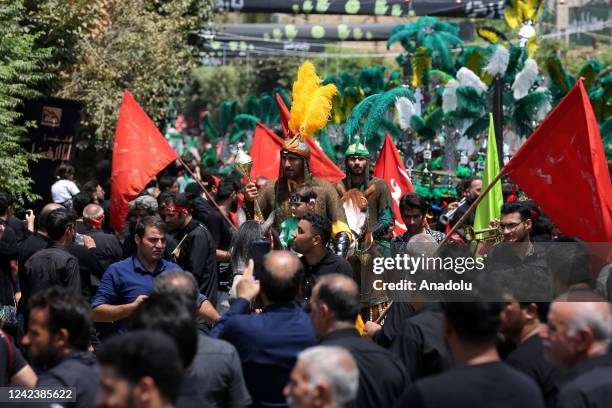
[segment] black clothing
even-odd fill
[[[502,408],[544,408],[544,403],[538,387],[530,378],[501,362],[492,362],[475,365],[465,365],[452,369],[441,374],[427,378],[417,382],[404,393],[395,407],[425,408],[442,408],[446,407],[461,408],[489,407]]]
[[[35,232],[25,240],[19,245],[18,254],[18,261],[19,269],[20,273],[25,270],[25,265],[28,259],[35,253],[45,248],[49,245],[49,241],[46,237],[42,235],[37,232]]]
[[[96,257],[94,253],[95,249],[88,249],[83,246],[73,243],[66,247],[69,253],[73,255],[78,261],[80,275],[81,279],[82,295],[89,301],[95,292],[92,288],[92,281],[96,282],[96,288],[104,272],[104,270]]]
[[[375,333],[372,340],[377,344],[388,349],[391,345],[393,340],[401,328],[402,322],[415,314],[416,310],[412,304],[408,302],[393,302],[391,305],[380,330]]]
[[[51,368],[39,374],[36,388],[47,388],[74,387],[76,394],[76,402],[66,404],[65,407],[93,407],[96,395],[98,391],[100,374],[98,365],[94,355],[87,352],[73,352],[64,357],[60,362]]]
[[[546,254],[543,246],[533,243],[533,249],[530,254],[521,259],[513,250],[514,243],[503,242],[494,248],[485,261],[485,274],[480,274],[485,283],[489,279],[493,280],[493,284],[503,288],[510,288],[516,301],[535,302],[549,302],[553,300],[553,291],[552,280],[546,260]]]
[[[205,225],[210,232],[214,240],[216,248],[226,250],[230,247],[232,235],[232,229],[219,210],[202,197],[196,197],[192,203],[194,209],[192,213],[193,218]]]
[[[559,367],[545,360],[543,354],[543,346],[541,338],[537,334],[532,336],[516,347],[517,348],[506,357],[505,363],[522,372],[534,380],[540,388],[547,406],[552,406],[558,392],[558,385],[564,371]]]
[[[23,242],[27,237],[31,235],[31,232],[27,228],[25,221],[19,219],[13,215],[11,215],[8,220],[8,225],[12,228],[16,235],[17,243]]]
[[[468,203],[467,200],[465,203],[458,207],[454,213],[452,218],[449,223],[452,228],[468,210],[472,203]],[[462,224],[461,230],[463,226],[472,226],[474,223],[475,215],[475,211],[472,211],[465,221]]]
[[[127,236],[123,243],[123,250],[121,260],[129,258],[134,255],[136,255],[136,244],[134,240],[134,233],[130,232]],[[164,252],[163,258],[168,261],[172,261],[172,253],[177,246],[177,242],[173,236],[169,234],[165,234],[166,242],[166,248]]]
[[[37,292],[55,285],[59,285],[72,291],[76,294],[82,294],[80,271],[78,260],[68,252],[67,248],[57,244],[53,243],[47,247],[37,252],[29,258],[25,265],[24,272],[19,274],[22,297],[19,303],[19,309],[25,316],[27,308],[27,303],[30,297]]]
[[[304,301],[309,299],[313,288],[316,284],[316,280],[321,276],[332,274],[343,274],[353,279],[354,275],[351,266],[346,259],[329,251],[318,263],[310,266],[303,255],[301,258],[304,270],[303,279],[301,287],[301,297]]]
[[[356,329],[350,328],[333,331],[320,339],[320,345],[329,346],[339,346],[348,350],[356,361],[359,371],[359,388],[357,397],[353,405],[358,408],[377,407],[391,407],[405,390],[409,384],[410,380],[402,364],[390,352],[375,344],[360,337],[359,333]]]
[[[21,353],[6,333],[0,330],[0,387],[5,387],[9,385],[11,378],[27,365],[27,364]]]
[[[14,282],[12,276],[11,261],[17,259],[18,248],[16,235],[14,231],[4,220],[0,220],[0,225],[4,225],[4,233],[0,242],[0,305],[14,305],[14,295],[17,290],[17,282]]]
[[[122,257],[123,250],[120,241],[116,235],[106,233],[100,230],[90,229],[87,234],[94,240],[96,246],[92,252],[94,253],[100,264],[103,270],[106,270],[110,264],[120,261]]]
[[[432,303],[427,305],[418,311],[411,317],[403,322],[399,331],[392,343],[390,349],[392,353],[399,357],[406,367],[411,380],[415,381],[424,377],[440,373],[452,367],[452,359],[444,338],[443,329],[443,312],[439,304]]]
[[[578,364],[570,373],[572,379],[560,387],[560,391],[557,400],[556,408],[599,408],[610,407],[612,400],[612,356],[609,354],[588,359]]]
[[[181,246],[179,255],[176,260],[177,264],[186,271],[191,272],[197,280],[200,292],[205,295],[212,304],[216,306],[218,287],[218,275],[216,267],[216,251],[214,245],[214,241],[211,234],[205,226],[196,220],[192,219],[183,230],[177,232],[175,236],[176,242],[181,242],[182,238],[187,235]]]

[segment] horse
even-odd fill
[[[385,295],[374,290],[373,285],[374,280],[380,278],[373,274],[373,257],[380,256],[371,232],[368,207],[368,197],[376,191],[376,186],[373,184],[363,192],[358,189],[345,190],[343,185],[338,188],[349,228],[353,236],[347,259],[352,267],[355,279],[360,286],[362,308],[361,312],[364,320],[374,321],[385,307],[386,301]]]

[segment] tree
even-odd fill
[[[109,0],[99,0],[95,2],[46,0],[38,3],[32,11],[32,18],[41,26],[55,33],[50,44],[56,51],[51,69],[58,81],[54,94],[60,97],[82,100],[85,106],[79,137],[79,148],[89,147],[107,149],[112,146],[115,126],[124,89],[129,89],[142,107],[160,125],[166,115],[170,98],[179,93],[190,71],[196,64],[196,50],[191,41],[198,28],[211,17],[214,0],[133,0],[129,1]]]
[[[22,115],[19,111],[25,99],[35,98],[38,94],[36,87],[46,76],[43,72],[43,64],[50,56],[50,50],[36,47],[35,42],[40,34],[32,32],[22,19],[25,14],[25,8],[22,1],[12,0],[0,0],[0,56],[0,117],[0,189],[10,192],[20,204],[26,200],[32,201],[38,197],[30,193],[30,187],[33,181],[28,175],[28,162],[34,158],[22,147],[21,143],[26,133],[28,124],[18,123]]]

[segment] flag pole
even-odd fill
[[[503,168],[498,174],[489,184],[486,188],[472,204],[457,222],[450,231],[445,237],[438,247],[438,251],[449,239],[459,228],[465,221],[473,211],[475,211],[478,205],[490,191],[496,183],[500,180],[504,173]]]
[[[229,217],[226,216],[221,210],[219,206],[214,199],[209,193],[201,181],[185,163],[182,158],[178,157],[177,159],[181,164],[184,168],[198,184],[202,189],[208,200],[221,214],[224,218],[230,225],[234,231],[238,229],[236,227]]]

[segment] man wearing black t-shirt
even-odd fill
[[[303,255],[301,259],[304,269],[304,276],[300,294],[305,300],[309,299],[312,289],[316,283],[316,279],[321,276],[334,273],[342,274],[353,278],[353,271],[348,261],[340,256],[335,254],[328,250],[327,245],[331,237],[332,229],[330,221],[316,213],[308,212],[300,220],[297,228],[293,235],[294,239],[293,247],[295,251]]]
[[[199,222],[194,219],[191,214],[192,208],[191,204],[185,195],[181,194],[166,193],[160,196],[160,212],[165,222],[173,233],[178,244],[173,254],[176,262],[184,270],[191,272],[198,282],[200,293],[206,296],[213,305],[217,304],[218,284],[218,275],[215,257],[215,243],[209,230]]]
[[[444,318],[442,309],[438,303],[425,303],[414,300],[412,304],[417,311],[402,323],[390,347],[391,352],[400,358],[402,362],[406,367],[411,380],[415,381],[427,376],[438,374],[450,368],[452,364],[450,352],[444,339],[443,322]]]
[[[544,323],[548,309],[548,303],[540,303],[518,302],[511,296],[507,296],[507,301],[502,309],[500,331],[506,339],[510,340],[516,347],[505,359],[506,363],[529,376],[539,385],[544,397],[547,406],[553,406],[558,390],[558,384],[564,372],[561,368],[552,364],[544,359],[543,350],[543,344],[538,334],[546,328]]]
[[[359,371],[359,385],[358,394],[354,404],[355,408],[380,407],[389,407],[393,405],[410,382],[402,363],[397,360],[389,351],[361,337],[355,326],[355,321],[360,309],[359,290],[353,279],[342,275],[333,274],[321,277],[314,288],[310,301],[311,307],[311,318],[315,334],[320,341],[320,345],[329,346],[339,346],[348,350],[356,361]]]
[[[417,382],[404,393],[396,407],[439,407],[470,408],[477,407],[516,408],[543,408],[544,404],[542,396],[535,382],[525,375],[501,362],[496,347],[496,335],[500,322],[501,303],[491,302],[458,302],[450,304],[442,304],[445,316],[444,331],[456,367],[442,374],[430,377]]]

